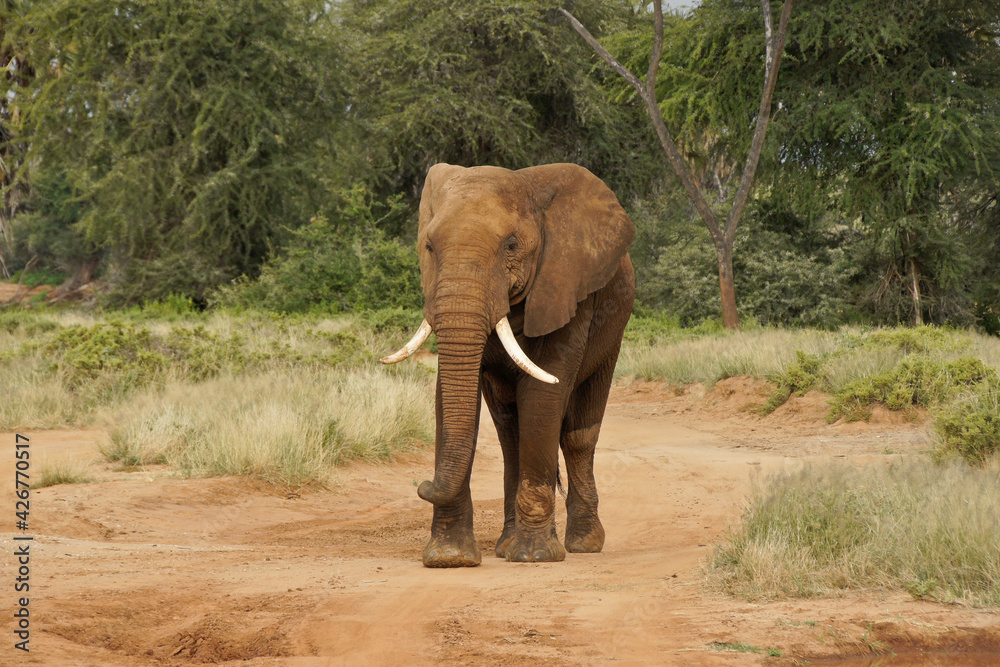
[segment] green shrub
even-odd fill
[[[11,334],[19,333],[31,338],[36,338],[40,335],[61,328],[56,320],[49,314],[40,314],[17,308],[0,310],[0,332]]]
[[[897,349],[905,353],[925,353],[935,351],[960,352],[969,349],[972,345],[972,338],[968,334],[941,327],[927,325],[915,327],[901,327],[876,329],[858,334],[848,334],[844,336],[844,346],[848,348],[869,348],[884,347]]]
[[[89,326],[75,325],[61,331],[42,347],[64,386],[72,392],[113,393],[126,394],[135,389],[146,385],[162,374],[169,364],[169,358],[154,347],[153,337],[149,329],[125,322],[113,322]]]
[[[775,386],[770,397],[759,409],[760,414],[769,414],[785,402],[794,393],[801,395],[814,387],[822,378],[821,368],[824,361],[818,356],[796,350],[796,360],[784,368],[781,372],[772,375],[768,378]]]
[[[653,344],[662,340],[670,340],[682,336],[691,335],[681,328],[680,319],[676,316],[663,311],[655,311],[637,306],[626,326],[623,339],[631,343],[646,344]]]
[[[892,410],[901,410],[913,407],[926,407],[944,400],[960,389],[966,388],[997,378],[997,371],[975,358],[965,357],[949,362],[943,362],[914,354],[906,357],[894,368],[886,372],[852,382],[836,392],[831,406],[830,421],[842,416],[850,420],[869,418],[873,404],[881,404]]]
[[[212,300],[224,306],[266,310],[284,313],[339,312],[386,308],[419,309],[423,301],[420,285],[418,255],[414,247],[387,236],[378,226],[383,219],[399,215],[403,208],[398,198],[387,201],[385,214],[377,215],[375,204],[362,187],[342,192],[336,206],[327,213],[314,216],[309,223],[290,231],[287,243],[268,260],[255,280],[245,276],[218,290]]]
[[[950,404],[936,414],[934,420],[934,428],[941,440],[941,444],[936,454],[940,459],[952,455],[958,455],[971,464],[980,466],[1000,451],[1000,387],[994,383],[981,390],[971,392]]]
[[[360,321],[377,333],[404,333],[412,335],[420,325],[424,318],[422,311],[414,309],[409,309],[399,307],[385,308],[361,312]]]

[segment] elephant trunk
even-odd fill
[[[438,339],[437,425],[434,480],[422,482],[418,489],[418,496],[436,505],[447,505],[455,502],[466,488],[473,461],[478,423],[480,400],[480,374],[483,351],[492,327],[488,322],[490,316],[483,313],[474,315],[467,312],[463,314],[437,318],[435,329]]]

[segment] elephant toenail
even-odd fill
[[[538,561],[544,560],[548,558],[548,554],[543,550],[536,550],[534,553],[534,559]]]

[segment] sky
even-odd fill
[[[688,9],[701,3],[700,0],[663,0],[663,7],[665,11],[667,10],[680,9],[684,8]]]

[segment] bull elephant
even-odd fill
[[[382,363],[397,363],[414,352],[433,330],[438,340],[435,467],[433,480],[421,483],[417,494],[434,505],[430,539],[422,554],[427,567],[479,566],[482,557],[473,532],[473,508],[469,485],[480,417],[480,396],[484,397],[497,429],[504,460],[504,527],[494,550],[509,561],[562,561],[569,552],[599,552],[606,535],[598,515],[598,499],[593,470],[595,449],[623,333],[634,303],[634,274],[627,250],[634,236],[634,226],[610,189],[587,169],[573,164],[552,164],[513,171],[489,166],[468,168],[438,163],[429,170],[420,201],[418,240],[425,320],[412,340]],[[557,537],[554,514],[559,446],[563,450],[568,480],[565,549]]]

